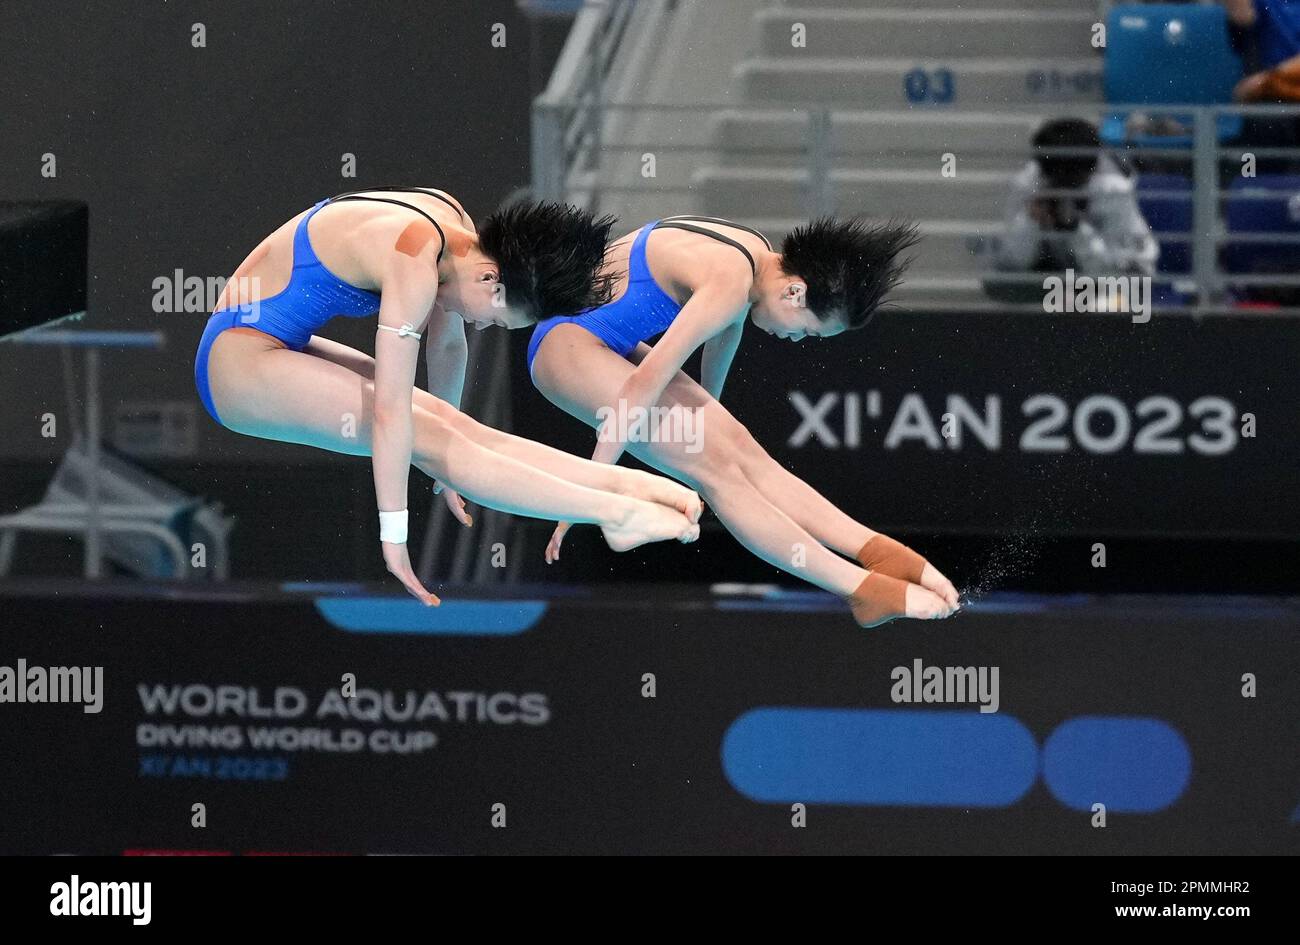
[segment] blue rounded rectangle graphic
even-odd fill
[[[1054,797],[1063,805],[1086,812],[1096,803],[1104,804],[1109,812],[1151,813],[1166,808],[1180,797],[1190,781],[1191,753],[1181,734],[1164,720],[1138,717],[1077,717],[1064,721],[1048,738],[1043,747],[1043,778]]]
[[[335,628],[358,633],[391,633],[445,635],[474,635],[495,636],[519,634],[533,627],[545,614],[548,603],[538,600],[445,600],[437,607],[428,607],[413,598],[381,597],[321,597],[314,600],[318,612]]]
[[[1034,737],[1021,722],[1009,716],[974,712],[873,709],[769,708],[751,709],[731,724],[722,741],[722,762],[727,777],[736,790],[755,801],[867,805],[970,807],[999,807],[1014,804],[1029,791],[1037,778],[1038,750]]]

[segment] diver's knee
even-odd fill
[[[700,493],[711,494],[726,490],[745,481],[743,469],[737,462],[729,458],[699,454],[695,456],[686,455],[691,457],[683,461],[682,473]]]
[[[420,407],[412,409],[412,455],[413,463],[423,469],[427,466],[444,469],[450,447],[459,434],[448,420],[433,411]]]

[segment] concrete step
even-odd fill
[[[902,169],[938,168],[944,154],[954,154],[958,171],[972,169],[1013,171],[1028,159],[1031,135],[1047,116],[1024,113],[941,112],[918,110],[881,112],[833,112],[831,116],[833,166],[843,168],[884,165]],[[808,161],[809,121],[807,113],[788,110],[723,110],[714,115],[711,139],[729,166],[805,167]]]
[[[907,280],[894,291],[893,299],[897,305],[911,309],[924,309],[928,308],[966,310],[986,309],[990,307],[1005,308],[1004,304],[991,302],[984,290],[982,280],[974,276],[959,276],[955,277],[918,277]]]
[[[933,170],[833,170],[830,185],[832,205],[845,213],[862,212],[878,217],[894,216],[911,219],[985,219],[999,214],[1008,190],[1010,174],[995,171],[959,170],[957,178],[942,178],[937,167]],[[794,217],[808,216],[813,205],[807,171],[790,168],[738,168],[713,166],[697,170],[693,182],[705,211],[728,219],[741,216]]]
[[[1102,98],[1102,65],[1097,58],[934,59],[916,58],[884,58],[868,61],[846,58],[757,57],[738,64],[735,73],[742,97],[753,104],[781,102],[850,106],[870,110],[905,108],[982,109],[1037,103],[1101,102]]]
[[[603,195],[601,202],[600,211],[614,214],[618,220],[613,229],[616,236],[628,232],[651,220],[673,215],[703,213],[703,208],[697,194],[682,192],[667,193],[648,190],[644,192],[625,192],[615,195]]]
[[[835,10],[783,6],[764,9],[757,14],[760,54],[777,58],[861,58],[914,56],[923,58],[974,57],[1086,57],[1094,53],[1090,42],[1097,11],[1080,7],[1070,10],[1030,10],[982,9],[974,10],[894,8]],[[794,46],[794,24],[802,24],[802,46]]]
[[[923,221],[921,225],[922,241],[917,248],[915,261],[909,272],[915,277],[942,276],[965,276],[981,274],[993,268],[994,237],[1001,232],[1002,226],[998,221],[979,222],[961,221]]]

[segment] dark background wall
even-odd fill
[[[177,270],[204,278],[228,276],[263,235],[318,199],[345,190],[388,183],[442,186],[480,217],[528,179],[530,68],[544,74],[558,51],[556,29],[547,30],[536,56],[530,48],[530,26],[511,0],[413,2],[322,0],[52,3],[6,0],[0,10],[0,195],[7,199],[76,198],[91,206],[89,327],[161,328],[169,341],[165,353],[113,354],[109,362],[111,400],[193,400],[191,364],[205,314],[153,312],[154,280]],[[63,403],[56,351],[4,352],[1,456],[53,457],[62,445],[30,435],[38,408]],[[199,457],[317,464],[327,457],[225,434],[200,413]],[[330,335],[365,348],[371,341],[365,326],[335,324]],[[56,155],[57,178],[42,178],[42,154]],[[343,154],[356,155],[356,178],[342,177]],[[192,26],[206,27],[206,49],[192,46]],[[505,26],[505,48],[491,45],[496,22]]]
[[[164,352],[117,351],[104,355],[105,430],[111,439],[117,404],[177,404],[193,412],[197,439],[193,455],[143,463],[187,491],[220,499],[242,521],[234,536],[237,575],[276,577],[376,576],[373,535],[363,525],[374,516],[368,464],[312,450],[240,437],[211,424],[193,393],[192,360],[207,314],[154,312],[154,280],[178,270],[204,279],[228,276],[264,234],[325,195],[372,185],[411,184],[445,187],[480,217],[529,179],[529,107],[559,53],[568,25],[563,18],[531,24],[512,0],[212,0],[58,3],[6,0],[0,7],[0,199],[78,198],[90,206],[89,314],[84,327],[162,330],[168,342]],[[69,407],[59,353],[52,348],[0,348],[0,511],[11,512],[39,499],[64,449]],[[66,538],[23,538],[22,560],[42,571],[77,573],[80,547]],[[329,336],[369,351],[373,337],[367,326],[339,320],[329,327]],[[39,417],[48,410],[60,418],[60,438],[41,438]],[[342,176],[343,154],[356,155],[356,177]],[[55,155],[57,177],[41,176],[45,153]],[[505,47],[493,47],[493,25],[505,25]],[[196,22],[206,29],[206,48],[192,45]],[[415,494],[416,515],[427,505]]]

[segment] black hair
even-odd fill
[[[592,213],[570,205],[552,202],[521,201],[504,206],[486,217],[478,233],[480,250],[497,264],[508,305],[523,310],[533,322],[556,315],[572,314],[609,302],[612,292],[614,276],[601,274],[609,235],[615,220],[612,216],[595,217]]]
[[[821,321],[841,315],[850,329],[865,326],[886,295],[898,285],[911,259],[898,259],[899,255],[920,242],[916,224],[892,221],[872,224],[859,217],[844,219],[821,217],[791,231],[783,240],[781,266],[785,273],[802,279],[806,285],[806,305]]]
[[[1101,142],[1096,128],[1090,121],[1074,118],[1049,120],[1037,130],[1032,139],[1032,144],[1036,152],[1035,159],[1042,173],[1049,183],[1063,189],[1077,189],[1083,187],[1094,172],[1098,161],[1098,151]],[[1091,149],[1091,154],[1061,155],[1045,152],[1047,148]]]

